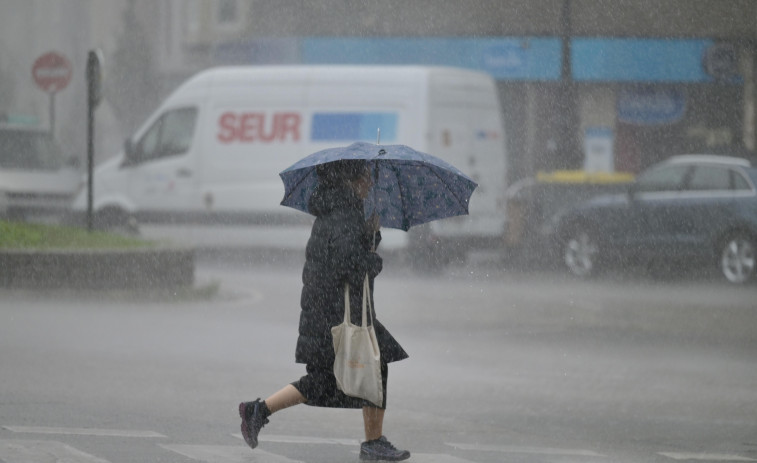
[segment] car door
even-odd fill
[[[142,213],[143,217],[149,220],[149,215],[164,214],[169,211],[182,211],[190,208],[196,195],[197,172],[195,170],[196,156],[192,156],[192,144],[195,132],[197,109],[192,107],[186,107],[167,111],[157,119],[132,148],[127,168],[131,169],[128,183],[130,196]]]
[[[676,252],[673,245],[676,225],[681,219],[682,214],[678,206],[686,180],[691,170],[691,166],[686,164],[663,164],[647,171],[640,176],[634,187],[633,201],[635,205],[635,212],[638,216],[638,227],[630,236],[636,249],[640,252],[656,257]]]
[[[727,222],[734,205],[734,172],[729,167],[712,164],[701,164],[693,167],[682,192],[671,213],[667,226],[669,231],[668,239],[672,248],[682,256],[694,256],[700,254],[707,254],[711,248],[712,240]]]

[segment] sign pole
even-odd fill
[[[87,230],[91,232],[94,228],[93,199],[93,181],[94,159],[94,111],[100,102],[101,98],[101,52],[98,50],[91,50],[88,54],[86,69],[87,89],[87,187]]]
[[[48,92],[49,100],[49,118],[50,132],[51,136],[55,137],[55,92]]]
[[[87,230],[91,232],[94,228],[93,219],[93,175],[94,153],[94,106],[92,103],[92,81],[90,78],[90,64],[88,59],[87,68],[87,82],[88,92],[87,115]]]

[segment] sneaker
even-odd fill
[[[241,426],[241,431],[245,441],[252,449],[256,448],[258,444],[258,435],[261,429],[269,422],[268,417],[270,413],[264,401],[258,399],[253,402],[243,402],[239,404],[239,414],[242,419]]]
[[[369,460],[374,461],[378,460],[389,461],[400,461],[408,459],[410,456],[410,452],[406,450],[397,450],[383,435],[380,438],[362,443],[359,456],[360,460]]]

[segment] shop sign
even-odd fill
[[[643,125],[656,125],[675,123],[684,116],[686,108],[686,96],[683,90],[669,87],[665,88],[650,86],[636,86],[619,89],[617,111],[619,122]]]

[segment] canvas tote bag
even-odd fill
[[[367,326],[367,318],[372,312],[369,281],[366,274],[363,286],[361,326],[352,324],[350,319],[349,290],[349,284],[345,283],[344,298],[345,302],[344,323],[331,328],[335,353],[334,372],[338,388],[347,395],[367,400],[381,408],[383,401],[383,391],[379,347],[373,325]]]

